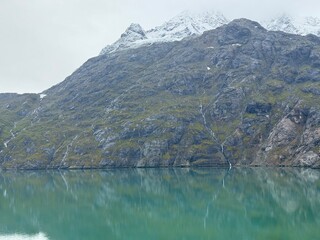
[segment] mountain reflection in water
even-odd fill
[[[210,168],[198,169],[184,169],[130,169],[99,171],[0,172],[0,239],[48,239],[53,240],[80,239],[317,239],[320,234],[320,171],[310,169],[235,168],[231,170]],[[19,238],[19,236],[31,236],[28,238]],[[14,236],[18,238],[8,238]]]

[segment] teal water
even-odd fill
[[[0,172],[0,239],[26,239],[53,240],[76,239],[80,240],[117,239],[250,239],[320,239],[320,171],[309,169],[288,169],[252,168],[225,170],[227,169],[129,169],[100,171]]]

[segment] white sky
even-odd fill
[[[295,15],[320,17],[320,0],[270,0],[266,1],[248,0],[156,0],[35,0],[0,0],[0,92],[40,92],[62,81],[89,58],[97,55],[103,47],[116,41],[119,37],[132,22],[139,23],[145,30],[161,24],[165,21],[185,10],[194,10],[198,11],[213,10],[220,11],[229,19],[244,17],[260,21],[284,13]]]

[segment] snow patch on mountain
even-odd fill
[[[107,53],[111,53],[114,52],[118,50],[122,50],[126,49],[140,46],[139,42],[143,42],[143,40],[147,39],[145,32],[139,24],[136,24],[132,23],[121,36],[121,38],[113,44],[107,46],[101,51],[100,55]]]
[[[157,42],[168,42],[179,41],[187,37],[196,36],[200,35],[205,31],[212,30],[230,22],[228,19],[218,12],[214,12],[194,13],[189,11],[185,11],[161,25],[147,31],[144,31],[142,27],[138,24],[131,24],[121,36],[121,38],[114,43],[103,48],[99,55],[101,55],[132,48],[137,48],[146,45],[150,45]],[[283,15],[261,23],[262,26],[271,31],[281,31],[289,33],[303,35],[312,34],[320,36],[320,19],[315,17],[296,17],[294,18],[288,15],[284,14]]]
[[[305,35],[309,34],[313,34],[319,36],[320,36],[320,19],[315,17],[294,17],[284,14],[267,22],[263,22],[262,25],[263,26],[267,29],[271,31],[281,31],[293,34]]]
[[[228,23],[229,22],[221,13],[215,12],[206,12],[201,14],[197,14],[190,12],[186,11],[173,18],[167,22],[162,25],[151,30],[147,31],[147,36],[151,39],[158,41],[163,41],[167,42],[174,41],[178,41],[186,37],[196,35],[201,35],[205,31],[211,30]]]
[[[130,48],[135,48],[139,47],[143,45],[148,45],[152,44],[156,42],[168,42],[179,41],[187,37],[201,35],[204,31],[211,30],[228,23],[229,22],[221,13],[215,12],[207,12],[200,14],[193,13],[186,11],[166,22],[160,26],[154,28],[147,31],[144,31],[141,26],[137,24],[133,24],[122,34],[120,39],[113,44],[106,47],[100,52],[100,55]]]

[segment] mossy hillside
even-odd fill
[[[20,131],[31,123],[28,121],[20,122],[30,115],[32,114],[33,110],[37,108],[39,105],[40,100],[39,95],[35,94],[25,94],[21,95],[15,94],[1,94],[0,101],[0,117],[1,115],[0,122],[0,141],[3,143],[7,141],[12,138],[12,134]],[[0,150],[4,148],[3,144],[0,145]]]
[[[268,142],[272,132],[277,131],[279,122],[293,114],[292,121],[302,112],[312,109],[319,112],[319,85],[317,61],[319,47],[317,42],[306,37],[292,36],[274,32],[270,33],[243,19],[230,25],[181,42],[156,44],[152,46],[113,53],[90,59],[63,82],[44,92],[48,95],[40,100],[38,95],[28,97],[28,101],[23,105],[27,97],[22,98],[10,97],[0,98],[1,106],[6,106],[8,101],[17,101],[16,107],[11,110],[4,107],[0,109],[3,122],[16,122],[14,130],[10,124],[2,124],[0,135],[2,141],[11,140],[0,155],[2,166],[28,168],[68,168],[150,166],[227,165],[229,160],[232,164],[252,164]],[[316,119],[310,130],[304,121],[299,128],[298,134],[318,128]],[[294,147],[306,149],[301,141],[289,142],[287,150]],[[15,138],[11,138],[11,132],[15,132]],[[26,109],[26,114],[18,115]],[[250,35],[242,34],[249,31]]]

